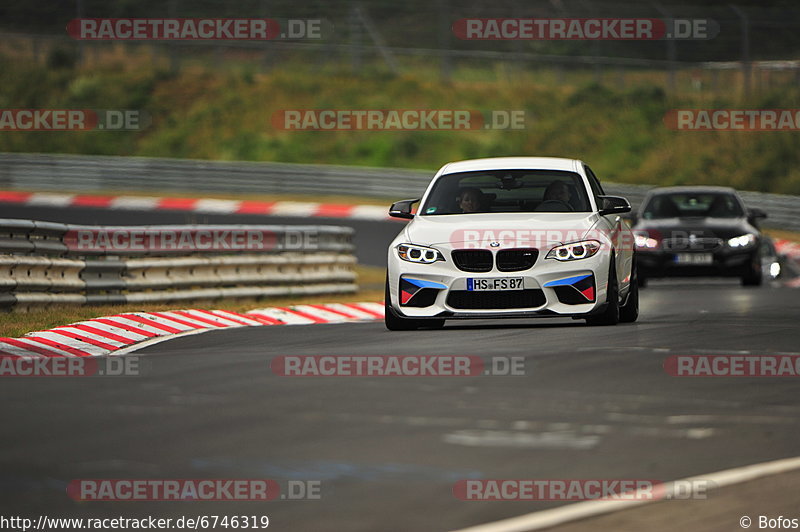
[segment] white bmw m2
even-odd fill
[[[385,324],[390,331],[443,327],[445,320],[487,318],[569,317],[584,320],[591,325],[614,325],[620,322],[634,322],[638,316],[638,285],[636,277],[634,236],[621,215],[632,210],[626,198],[606,195],[597,177],[585,163],[573,159],[534,157],[511,157],[469,160],[447,164],[436,173],[422,198],[394,202],[389,215],[411,220],[389,246],[385,302]],[[419,207],[414,214],[413,205],[419,201]]]

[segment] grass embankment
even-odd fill
[[[666,110],[677,108],[800,108],[800,88],[787,83],[741,102],[737,92],[681,91],[669,98],[642,76],[625,91],[586,83],[570,75],[560,82],[547,70],[514,72],[514,76],[491,76],[470,71],[456,72],[451,82],[443,83],[427,69],[393,78],[377,73],[353,77],[345,69],[319,68],[301,64],[259,73],[250,63],[214,71],[203,65],[189,65],[173,75],[145,54],[79,67],[46,68],[31,61],[0,55],[0,106],[8,108],[62,108],[141,109],[152,115],[152,124],[141,132],[17,132],[0,134],[0,151],[73,153],[380,166],[434,169],[447,161],[484,156],[541,155],[579,157],[589,162],[603,180],[632,183],[673,184],[699,183],[729,185],[741,189],[800,194],[800,132],[680,132],[667,129],[662,120]],[[320,131],[293,132],[274,129],[270,119],[278,109],[431,109],[524,110],[528,121],[524,130],[338,132]]]

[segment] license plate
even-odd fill
[[[675,256],[675,264],[696,265],[711,265],[713,262],[713,254],[709,253],[680,253]]]
[[[500,291],[523,290],[523,278],[467,278],[467,291]]]

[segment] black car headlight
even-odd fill
[[[731,238],[727,240],[728,246],[735,249],[742,249],[750,247],[754,245],[756,241],[756,235],[750,233]]]
[[[586,240],[557,246],[551,249],[547,254],[546,259],[555,259],[561,261],[568,261],[584,259],[595,255],[599,250],[601,246],[600,242],[595,240]]]
[[[635,242],[635,247],[638,249],[654,249],[658,248],[660,244],[657,239],[653,238],[646,234],[634,234]]]
[[[397,246],[397,253],[399,258],[407,262],[429,264],[445,260],[443,255],[438,250],[429,247],[410,244],[401,244]]]

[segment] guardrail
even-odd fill
[[[105,227],[73,225],[28,220],[0,219],[0,309],[17,311],[49,305],[88,305],[268,297],[273,296],[351,293],[356,291],[352,237],[355,230],[348,227],[324,226],[277,226],[273,225]]]
[[[52,190],[79,192],[110,191],[129,191],[134,184],[137,189],[164,192],[185,192],[189,190],[212,193],[230,193],[276,195],[282,194],[349,195],[402,199],[421,196],[432,176],[432,172],[387,168],[277,163],[235,162],[155,158],[0,153],[0,190]],[[748,206],[762,208],[769,216],[763,226],[800,231],[800,196],[794,196],[745,191],[740,193]],[[637,185],[603,182],[606,193],[626,196],[635,208],[652,185]]]

